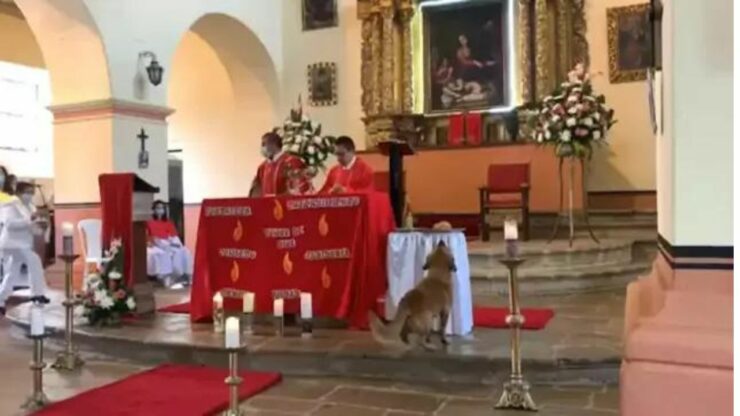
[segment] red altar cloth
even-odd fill
[[[272,313],[272,290],[297,290],[313,293],[313,310],[315,315],[347,320],[353,328],[367,328],[367,311],[376,308],[377,299],[383,296],[387,288],[386,254],[387,237],[394,227],[393,214],[387,193],[372,193],[317,196],[205,200],[202,207],[196,246],[194,278],[191,294],[191,321],[210,320],[212,313],[212,297],[218,291],[251,291],[255,293],[255,312]],[[228,310],[241,310],[242,299],[225,296],[224,307]],[[286,312],[293,310],[286,302]]]

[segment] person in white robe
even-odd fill
[[[158,277],[167,286],[174,284],[189,284],[193,273],[193,263],[191,254],[182,242],[173,223],[167,218],[166,204],[159,200],[153,203],[153,219],[147,222],[149,240],[148,255],[148,264],[151,268],[148,274]]]
[[[35,188],[31,183],[19,182],[17,186],[17,197],[5,203],[0,206],[0,221],[2,225],[0,232],[0,249],[7,260],[3,280],[0,284],[0,314],[4,314],[6,301],[12,293],[14,286],[17,286],[21,278],[17,264],[26,264],[32,297],[31,301],[48,304],[49,300],[45,295],[47,290],[42,262],[39,256],[33,249],[34,235],[41,235],[48,224],[37,215],[35,207],[32,203]]]

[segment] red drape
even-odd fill
[[[463,144],[464,132],[464,120],[462,114],[457,114],[449,117],[448,140],[449,145],[457,146]]]
[[[481,119],[481,114],[477,113],[472,113],[465,115],[466,135],[467,143],[471,145],[480,145],[482,138]]]
[[[133,218],[132,204],[134,180],[135,175],[131,173],[123,173],[121,174],[104,174],[99,176],[102,218],[102,240],[104,248],[108,248],[112,239],[120,238],[124,249],[124,269],[123,273],[128,286],[133,288],[134,277],[132,272],[133,258],[132,242],[133,236],[132,216]]]
[[[212,297],[216,291],[230,289],[255,291],[255,308],[257,313],[270,313],[272,309],[272,290],[295,289],[313,294],[314,312],[317,316],[328,316],[348,320],[353,328],[367,328],[367,310],[376,309],[377,300],[385,294],[387,284],[386,255],[387,235],[395,227],[388,195],[381,193],[370,193],[328,196],[211,200],[203,201],[196,245],[194,279],[191,294],[191,321],[210,320],[212,312]],[[225,309],[241,309],[241,299],[225,299]],[[349,254],[333,257],[338,251]],[[286,312],[294,308],[285,303]]]

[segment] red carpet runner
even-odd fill
[[[505,321],[508,314],[508,308],[496,307],[488,307],[474,306],[473,311],[474,326],[485,328],[509,328]],[[525,318],[523,329],[530,330],[540,330],[546,327],[549,322],[554,316],[554,311],[551,309],[545,309],[525,308],[521,310]],[[182,303],[164,307],[157,310],[163,312],[185,314],[189,314],[189,303]]]
[[[131,376],[104,386],[85,392],[66,400],[55,403],[39,411],[34,415],[51,416],[74,416],[91,415],[124,416],[200,415],[213,415],[226,409],[228,405],[228,391],[224,381],[228,370],[196,366],[164,365]],[[241,376],[244,380],[240,387],[240,398],[243,400],[262,392],[280,381],[282,376],[278,373],[250,372],[241,372]]]

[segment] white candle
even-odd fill
[[[300,293],[301,305],[301,319],[313,319],[312,302],[312,293]]]
[[[68,222],[64,222],[61,226],[62,232],[62,236],[67,237],[72,237],[74,233],[74,226],[72,223]]]
[[[273,303],[273,312],[275,317],[283,317],[284,315],[284,300],[282,299],[275,299]]]
[[[218,292],[214,295],[213,299],[213,303],[215,308],[219,309],[223,309],[223,297],[220,292]]]
[[[508,219],[504,221],[504,240],[518,240],[518,229],[516,220]]]
[[[43,311],[42,307],[38,306],[32,306],[31,309],[30,322],[31,326],[30,330],[32,336],[40,336],[44,334],[44,324]]]
[[[254,308],[255,294],[252,292],[246,292],[243,296],[243,313],[252,313],[254,312]]]
[[[235,317],[230,317],[226,319],[225,328],[225,347],[228,349],[235,349],[240,347],[240,342],[239,338],[240,336],[239,319]]]

